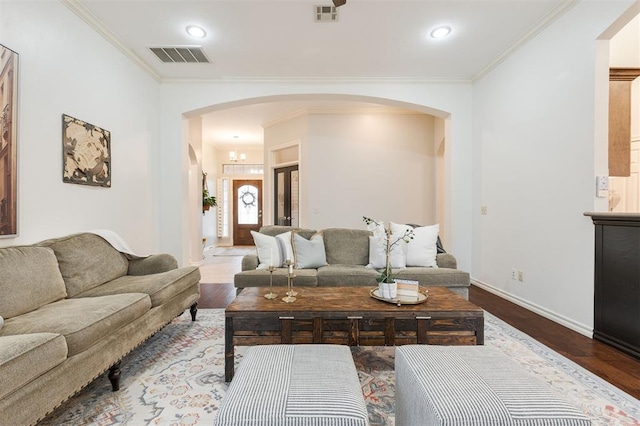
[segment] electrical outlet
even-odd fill
[[[522,270],[518,270],[517,273],[517,280],[521,282],[523,282],[523,272]]]
[[[487,206],[481,206],[481,215],[487,215]]]
[[[518,280],[518,270],[514,268],[511,271],[511,279],[516,280]]]

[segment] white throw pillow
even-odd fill
[[[378,269],[381,268],[386,268],[386,257],[385,248],[386,242],[384,238],[379,238],[375,236],[369,236],[369,263],[366,267]],[[407,265],[407,243],[403,241],[400,241],[391,249],[390,262],[392,268],[405,268]],[[398,237],[392,234],[391,240],[392,244]]]
[[[292,243],[292,232],[288,230],[288,232],[276,235],[277,241],[281,250],[284,254],[283,261],[283,267],[284,265],[284,261],[288,260],[293,261],[294,259]]]
[[[275,237],[259,233],[260,232],[251,231],[257,250],[259,262],[257,269],[268,269],[269,266],[282,267],[285,260],[294,258],[291,246],[291,231],[281,234]]]
[[[439,232],[439,224],[414,228],[408,225],[398,224],[391,222],[392,233],[402,235],[406,230],[413,229],[414,233],[414,237],[407,245],[407,255],[406,266],[429,267],[438,267],[436,262],[437,248],[436,244]]]
[[[322,267],[327,265],[325,249],[322,233],[316,233],[308,240],[294,232],[293,235],[293,250],[296,269],[306,269]]]

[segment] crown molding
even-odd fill
[[[640,76],[640,68],[610,68],[609,81],[626,81],[631,82]]]
[[[160,79],[162,84],[258,84],[266,83],[289,84],[352,84],[356,83],[363,84],[470,84],[474,82],[469,78],[427,78],[405,77],[249,77],[245,78],[239,77],[223,77],[225,78],[193,79],[184,79],[164,78]]]
[[[518,38],[515,42],[492,61],[485,66],[476,76],[472,78],[472,83],[480,79],[486,75],[507,59],[523,46],[546,28],[570,9],[580,2],[580,0],[565,0],[546,15]]]
[[[77,0],[58,0],[64,5],[72,11],[100,35],[101,35],[109,42],[154,79],[158,82],[162,80],[161,76],[157,73],[144,61],[135,53],[124,45],[124,43],[103,24],[85,7]]]

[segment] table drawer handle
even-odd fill
[[[347,319],[361,319],[364,317],[360,316],[348,316]]]
[[[291,320],[296,319],[293,316],[289,317],[280,316],[279,319],[282,320]]]
[[[416,319],[419,320],[429,320],[433,317],[427,316],[417,316]]]

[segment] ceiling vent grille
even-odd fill
[[[171,46],[167,47],[149,47],[149,48],[159,60],[165,63],[209,63],[209,60],[200,46]]]
[[[337,7],[333,6],[314,6],[314,14],[315,22],[336,22],[338,19]]]

